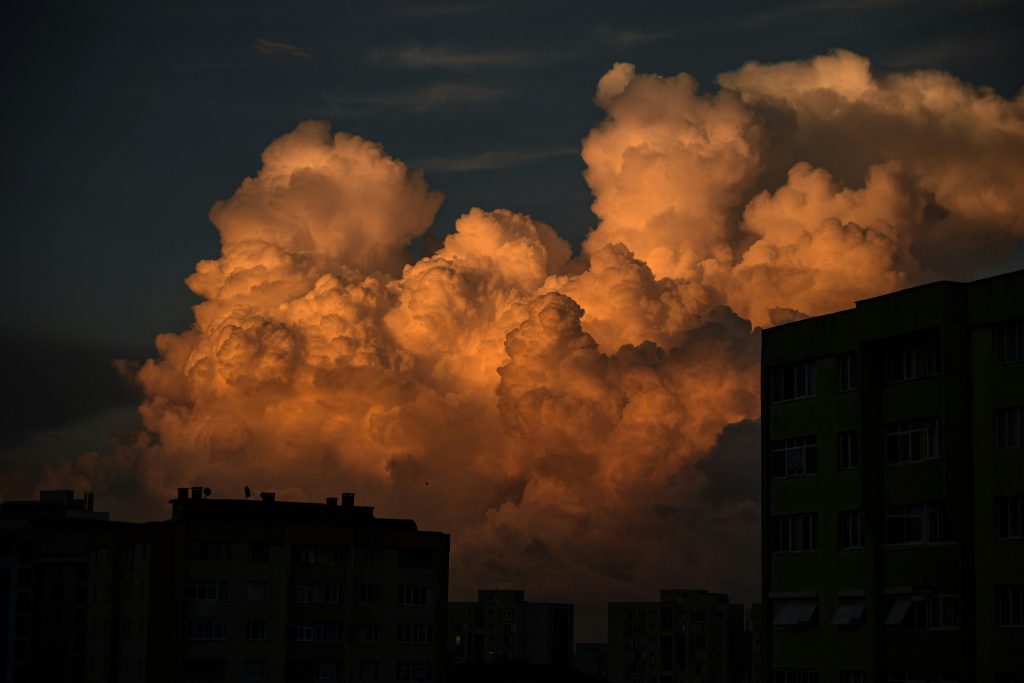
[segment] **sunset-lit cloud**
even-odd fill
[[[284,55],[304,59],[312,59],[314,55],[294,44],[269,40],[262,38],[258,38],[254,44],[257,51],[263,54],[272,55]]]
[[[413,263],[405,247],[429,228],[442,200],[421,175],[367,141],[309,120],[267,146],[260,171],[210,211],[223,247],[219,258],[201,261],[186,283],[201,298],[191,329],[157,338],[159,355],[138,370],[144,428],[104,455],[91,453],[47,473],[45,481],[100,490],[115,509],[137,509],[140,494],[158,505],[177,486],[203,482],[218,495],[235,496],[247,485],[309,500],[351,489],[386,515],[410,515],[424,527],[452,532],[455,590],[506,580],[573,599],[642,595],[663,585],[703,585],[728,590],[743,551],[729,540],[757,538],[757,496],[728,498],[717,479],[733,476],[715,462],[756,462],[760,327],[852,306],[856,300],[948,274],[950,253],[968,270],[1005,241],[1024,242],[1024,99],[1010,101],[937,72],[879,75],[857,54],[839,52],[804,62],[747,65],[719,77],[720,89],[703,92],[693,77],[642,75],[631,64],[617,63],[597,84],[595,100],[606,116],[583,140],[582,152],[597,222],[577,257],[552,226],[513,211],[473,209],[460,217],[439,250]]]

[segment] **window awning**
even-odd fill
[[[902,625],[909,610],[911,601],[909,595],[908,597],[896,599],[891,606],[885,621],[885,625],[890,626],[898,626]]]
[[[861,623],[865,608],[865,602],[862,600],[854,601],[842,602],[839,606],[831,622],[835,626],[855,626]]]
[[[809,625],[813,620],[817,610],[817,601],[803,600],[801,601],[779,601],[776,606],[773,622],[773,626],[802,626]]]

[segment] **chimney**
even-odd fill
[[[177,500],[186,500],[188,497],[189,489],[185,487],[179,487],[177,490]]]
[[[261,492],[260,495],[261,500],[265,502],[274,502],[275,498],[275,492]]]
[[[337,507],[338,502],[338,498],[336,497],[327,497],[326,500],[326,505],[329,507]]]
[[[91,492],[85,492],[84,497],[85,511],[93,511],[94,505],[94,494]]]
[[[198,500],[202,499],[203,495],[203,487],[199,486],[191,486],[191,498],[194,500]]]
[[[354,502],[355,494],[352,492],[346,492],[342,494],[342,506],[346,508],[350,508],[354,506]]]

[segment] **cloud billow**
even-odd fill
[[[758,509],[748,485],[730,497],[727,471],[706,465],[708,457],[757,464],[729,450],[750,449],[759,410],[759,327],[849,307],[854,301],[945,275],[959,243],[993,259],[991,245],[1024,239],[1024,99],[1010,101],[936,71],[876,76],[864,58],[842,51],[805,62],[750,64],[719,77],[720,89],[703,94],[692,77],[639,75],[631,64],[617,64],[599,82],[595,101],[606,113],[581,146],[597,222],[578,257],[550,225],[506,210],[469,210],[436,253],[411,263],[404,247],[428,229],[442,200],[421,176],[360,137],[331,133],[325,122],[305,122],[267,147],[260,172],[210,212],[223,242],[220,258],[200,262],[187,285],[202,297],[191,330],[158,337],[159,356],[141,367],[143,432],[108,455],[88,454],[43,475],[53,483],[88,485],[131,510],[140,494],[158,502],[177,486],[200,482],[229,497],[247,485],[309,500],[351,489],[386,514],[412,516],[424,527],[452,532],[455,591],[506,580],[566,600],[643,597],[666,585],[710,586],[752,597],[753,581],[736,567],[757,561]]]

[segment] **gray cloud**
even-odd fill
[[[305,59],[312,59],[314,55],[296,45],[288,43],[273,41],[262,38],[258,38],[254,44],[255,48],[259,53],[269,55],[284,55],[290,57]]]

